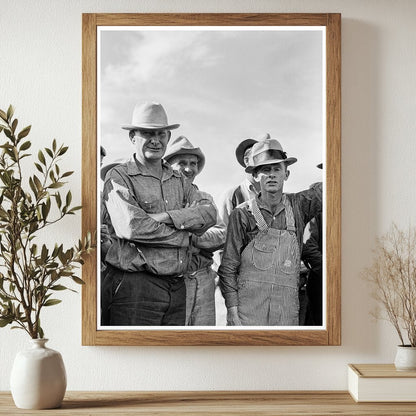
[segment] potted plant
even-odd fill
[[[397,225],[393,224],[388,232],[381,237],[377,239],[372,265],[363,271],[363,277],[374,286],[373,296],[382,307],[373,312],[376,318],[387,319],[394,327],[400,339],[395,360],[396,370],[416,370],[416,229],[409,226],[406,231],[401,230]]]
[[[93,250],[91,235],[89,234],[72,247],[65,250],[62,244],[56,243],[51,246],[41,242],[42,233],[46,229],[53,226],[67,215],[74,215],[81,207],[71,205],[72,199],[71,191],[63,193],[61,189],[65,184],[65,179],[74,172],[61,170],[58,163],[68,148],[53,141],[50,148],[39,150],[33,167],[37,170],[24,181],[22,169],[22,160],[30,156],[31,142],[26,139],[31,129],[29,125],[18,132],[18,119],[14,117],[14,107],[10,106],[7,111],[0,110],[0,133],[4,139],[0,143],[0,327],[11,326],[25,331],[32,338],[32,349],[17,354],[12,371],[11,380],[12,395],[17,406],[24,408],[51,408],[60,406],[66,387],[66,377],[61,355],[57,352],[45,347],[44,329],[41,320],[41,311],[45,308],[62,302],[53,295],[59,292],[72,289],[62,284],[63,279],[70,279],[79,285],[84,283],[77,275],[77,270],[83,262],[82,257]]]

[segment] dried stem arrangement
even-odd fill
[[[396,224],[392,224],[390,231],[377,240],[372,266],[364,270],[362,277],[374,285],[373,297],[380,303],[387,315],[383,315],[379,310],[374,313],[375,318],[389,320],[396,330],[403,347],[408,342],[411,346],[416,347],[416,228],[409,227],[406,231],[399,229]]]

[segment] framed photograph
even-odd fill
[[[341,227],[340,155],[341,144],[341,14],[281,14],[83,14],[82,63],[83,90],[82,94],[83,174],[82,184],[83,232],[97,231],[97,251],[83,265],[82,318],[82,345],[341,345],[340,241]],[[210,289],[202,289],[210,281]]]

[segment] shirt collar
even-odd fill
[[[135,154],[134,153],[127,162],[127,174],[130,176],[140,175],[145,176],[153,176],[146,167],[142,164],[135,158]],[[177,171],[173,170],[170,164],[163,159],[162,160],[162,172],[163,170],[162,180],[168,179],[172,176],[180,177],[182,175]]]
[[[260,199],[261,193],[259,192],[256,196],[256,201],[259,208],[267,211],[273,215],[277,215],[285,209],[283,198],[285,197],[283,193],[281,203],[275,212],[271,212],[270,208]]]

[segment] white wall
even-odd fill
[[[389,324],[373,321],[368,312],[372,306],[368,289],[358,274],[368,264],[375,236],[385,231],[393,220],[404,226],[414,220],[416,203],[415,181],[416,81],[416,25],[416,2],[400,0],[272,0],[209,1],[205,0],[104,1],[0,0],[0,108],[4,109],[10,103],[14,104],[22,124],[33,124],[31,138],[35,148],[48,145],[54,137],[70,145],[69,155],[63,165],[76,171],[70,185],[78,203],[81,195],[81,13],[87,12],[342,12],[342,347],[81,347],[81,300],[79,295],[66,293],[62,304],[48,310],[43,319],[51,347],[60,351],[65,359],[69,390],[141,390],[346,389],[346,363],[392,362],[398,341]],[[28,340],[25,334],[7,329],[0,329],[0,390],[9,390],[8,378],[16,351],[25,348]],[[79,236],[81,219],[78,215],[59,225],[50,237],[69,244]]]

